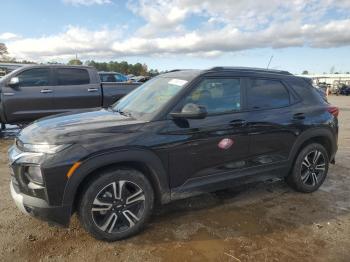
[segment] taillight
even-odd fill
[[[338,117],[339,113],[339,108],[335,106],[329,106],[327,109],[327,111],[333,115],[333,116]]]

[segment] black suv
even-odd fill
[[[309,193],[318,189],[326,178],[329,163],[333,163],[337,149],[338,119],[338,108],[328,104],[308,82],[287,72],[261,69],[216,67],[208,70],[176,70],[159,76],[144,84],[107,109],[88,110],[46,118],[29,125],[20,132],[9,152],[9,159],[12,172],[11,193],[18,207],[25,212],[49,221],[68,226],[72,214],[76,211],[83,226],[96,238],[111,241],[122,239],[139,232],[149,218],[156,203],[162,204],[177,199],[253,181],[282,177],[297,191]]]

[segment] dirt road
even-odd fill
[[[9,189],[9,174],[7,166],[7,148],[12,142],[12,135],[0,141],[0,261],[243,261],[350,261],[350,97],[331,97],[330,101],[340,107],[340,128],[339,149],[336,160],[336,165],[330,167],[329,175],[325,183],[318,192],[311,194],[304,194],[293,191],[282,182],[264,183],[218,193],[209,194],[169,204],[158,210],[144,232],[128,240],[114,243],[106,243],[94,240],[81,228],[75,216],[69,229],[50,227],[45,223],[22,214],[15,207],[11,199]]]

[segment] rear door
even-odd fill
[[[9,123],[29,122],[54,113],[55,111],[53,104],[53,93],[52,72],[49,67],[40,68],[25,69],[12,77],[19,77],[19,84],[14,87],[10,87],[6,82],[3,88],[1,95],[1,98],[7,121]]]
[[[83,108],[89,108],[100,107],[102,103],[102,92],[100,83],[92,83],[92,77],[87,69],[83,68],[71,68],[53,68],[55,82],[54,93],[54,102],[57,112],[65,112]]]
[[[267,164],[277,163],[288,159],[290,151],[299,132],[298,127],[304,117],[298,109],[297,99],[284,83],[280,79],[258,78],[251,78],[246,89],[246,106],[249,113],[247,116],[247,124],[249,127],[249,133],[251,140],[250,153],[251,163],[257,166]]]

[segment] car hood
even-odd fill
[[[114,135],[117,133],[129,133],[138,130],[145,122],[124,116],[116,112],[106,109],[97,109],[95,110],[81,111],[73,113],[68,113],[45,118],[34,122],[22,130],[18,135],[18,139],[25,143],[35,144],[40,143],[57,144],[78,143],[88,139],[92,139],[96,138],[103,139],[103,137]]]

